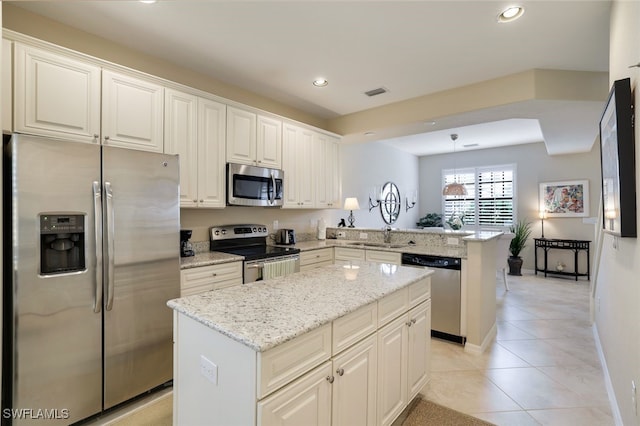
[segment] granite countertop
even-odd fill
[[[236,261],[243,261],[245,257],[221,252],[204,252],[202,253],[198,253],[194,256],[188,257],[181,257],[180,260],[181,269],[186,269],[204,266],[219,264]]]
[[[386,247],[383,245],[372,245],[366,246],[362,244],[362,241],[327,239],[328,240],[308,241],[297,243],[294,246],[302,251],[313,250],[330,247],[340,247],[373,250],[386,251],[400,253],[420,254],[442,256],[466,258],[466,250],[460,246],[443,247],[439,246],[417,245],[408,244],[397,247]]]
[[[432,270],[369,262],[351,262],[350,265],[332,265],[269,280],[232,287],[172,300],[167,303],[169,307],[259,352],[265,351],[305,333],[411,284],[431,274]],[[352,270],[348,266],[357,267]]]

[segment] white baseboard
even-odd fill
[[[594,321],[592,327],[596,348],[603,372],[606,389],[615,423],[616,426],[624,426],[622,420],[621,414],[618,406],[610,375],[609,374],[605,358],[598,332],[596,323]]]
[[[465,344],[464,349],[465,352],[478,355],[483,353],[495,338],[497,335],[497,324],[495,321],[492,327],[485,337],[481,345],[472,344],[467,341]]]

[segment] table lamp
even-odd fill
[[[354,228],[354,223],[355,219],[353,214],[353,210],[358,210],[360,209],[359,204],[357,198],[353,197],[354,198],[346,198],[344,204],[344,210],[348,210],[351,212],[350,213],[348,217],[349,224],[348,228]]]

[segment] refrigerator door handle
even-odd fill
[[[102,195],[100,182],[96,181],[93,181],[94,212],[95,240],[96,267],[95,276],[94,313],[100,313],[102,306],[103,283],[102,276],[103,273],[102,268],[102,218],[101,199]]]
[[[108,265],[107,269],[108,273],[107,280],[107,297],[106,310],[109,311],[112,309],[114,296],[114,272],[115,268],[114,261],[114,229],[113,194],[110,182],[104,182],[106,197],[107,235],[107,259]]]

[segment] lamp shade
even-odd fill
[[[344,204],[344,210],[358,210],[360,209],[359,204],[357,198],[353,197],[354,198],[346,198]]]
[[[455,182],[454,182],[444,186],[442,194],[446,196],[454,196],[467,195],[467,192],[465,186],[459,183]]]

